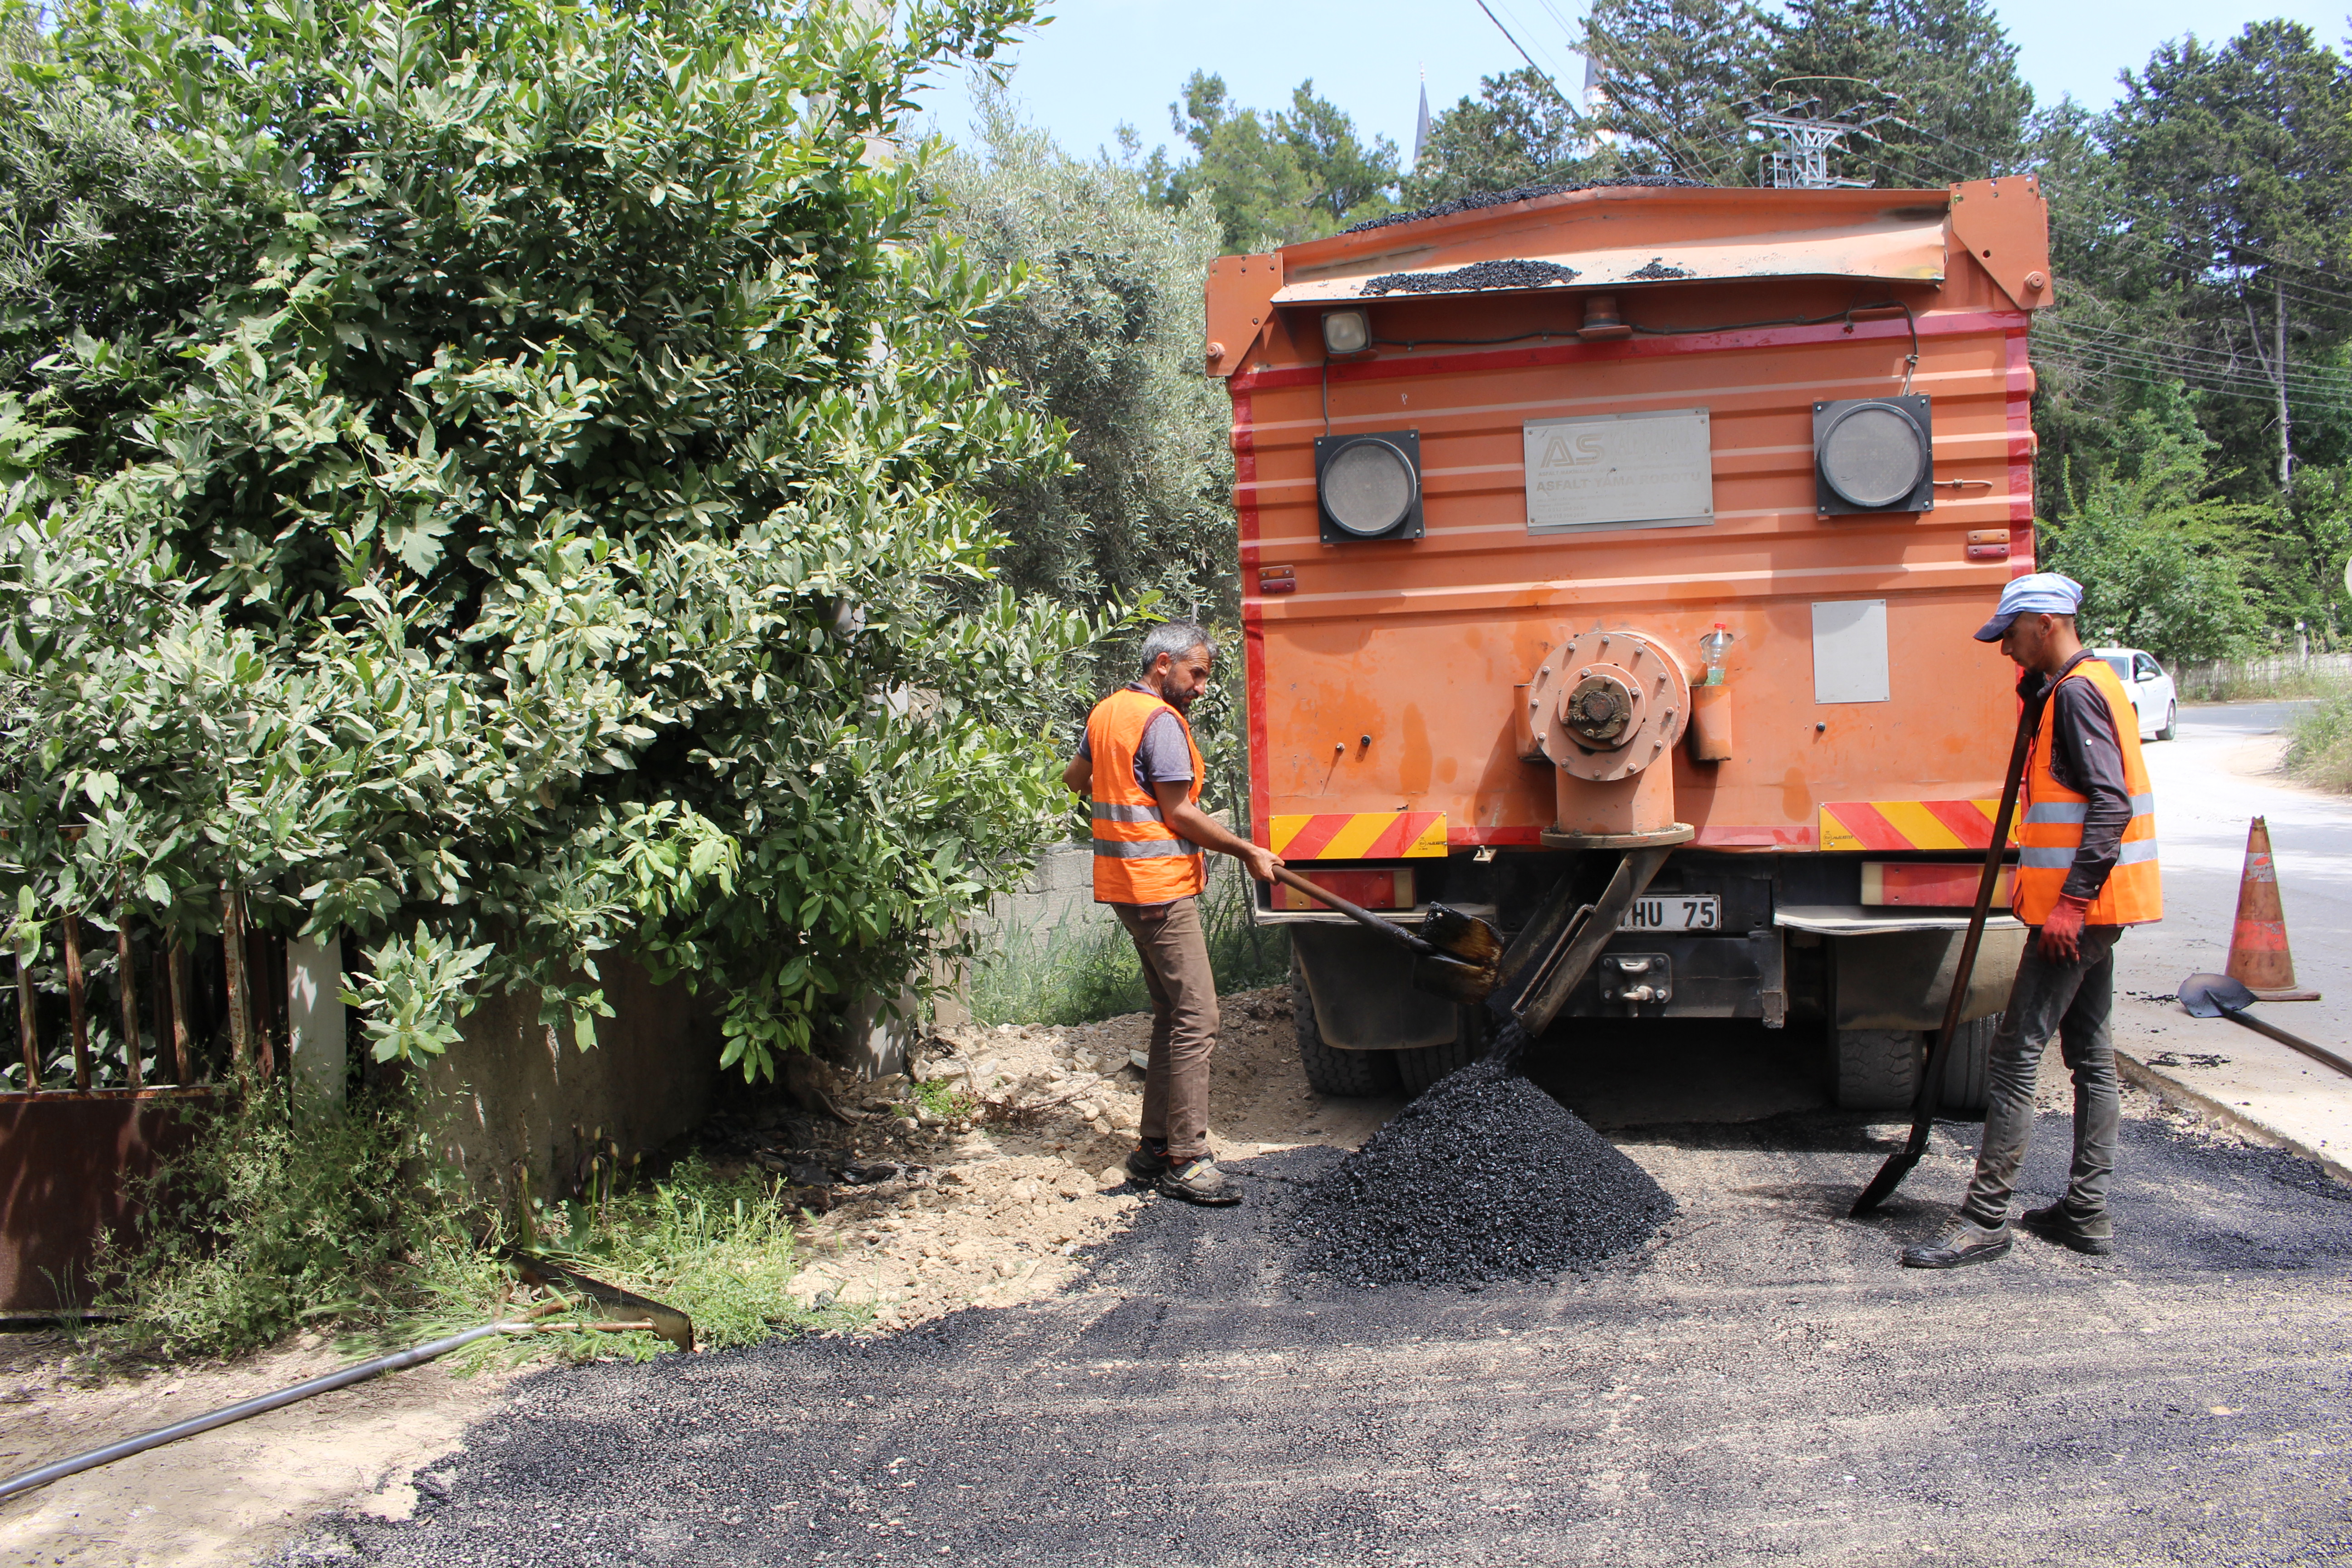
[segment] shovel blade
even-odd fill
[[[2185,1010],[2192,1016],[2210,1018],[2240,1012],[2259,1000],[2251,990],[2233,976],[2200,972],[2188,977],[2179,987],[2178,996]]]
[[[1475,965],[1441,954],[1415,956],[1411,972],[1411,981],[1415,989],[1465,1005],[1475,1006],[1484,1003],[1496,988],[1499,978],[1496,964]]]
[[[1498,965],[1505,945],[1496,929],[1484,920],[1434,902],[1430,904],[1420,930],[1424,941],[1473,966],[1493,969]]]

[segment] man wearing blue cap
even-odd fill
[[[1942,1237],[1905,1249],[1900,1261],[1909,1268],[1944,1268],[1999,1258],[2012,1247],[2009,1203],[2034,1117],[2036,1079],[2045,1045],[2055,1033],[2074,1081],[2074,1153],[2064,1199],[2021,1216],[2025,1229],[2081,1252],[2102,1256],[2114,1250],[2106,1193],[2118,1140],[2120,1103],[2110,1032],[2115,944],[2125,927],[2162,918],[2151,790],[2141,757],[2137,716],[2115,671],[2081,645],[2075,624],[2082,586],[2061,574],[2042,573],[2012,580],[1977,639],[1993,642],[2021,668],[2019,696],[2041,713],[2020,795],[2020,858],[2011,881],[2011,910],[2032,930],[1990,1058],[1990,1101],[1975,1171],[1959,1214]]]

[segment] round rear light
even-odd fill
[[[1398,447],[1379,438],[1366,437],[1347,444],[1328,459],[1322,475],[1322,504],[1333,523],[1349,533],[1366,539],[1386,533],[1404,520],[1417,498],[1417,480],[1411,462]]]
[[[1906,502],[1927,473],[1931,453],[1921,427],[1902,407],[1885,403],[1861,403],[1842,412],[1821,440],[1819,464],[1822,479],[1847,503],[1864,510],[1886,510]]]

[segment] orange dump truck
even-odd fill
[[[1391,221],[1269,254],[1220,258],[1208,279],[1206,364],[1232,395],[1255,834],[1307,876],[1408,924],[1435,902],[1486,916],[1513,942],[1505,982],[1523,1016],[1727,1017],[1817,1030],[1842,1104],[1908,1105],[1952,975],[2014,725],[2013,670],[1971,636],[2009,577],[2033,570],[2031,313],[2052,300],[2044,200],[2031,176],[1929,191],[1782,191],[1640,185],[1559,190]],[[1259,889],[1257,919],[1291,927],[1302,1049],[1312,1082],[1328,1093],[1417,1089],[1482,1048],[1479,1015],[1413,989],[1394,949],[1292,890]],[[1988,934],[1943,1102],[1982,1105],[1985,1048],[2023,936],[2004,916]]]

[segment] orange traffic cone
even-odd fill
[[[2243,983],[2256,996],[2266,1001],[2318,1000],[2320,993],[2297,986],[2265,819],[2258,816],[2252,820],[2227,969],[2228,975]]]

